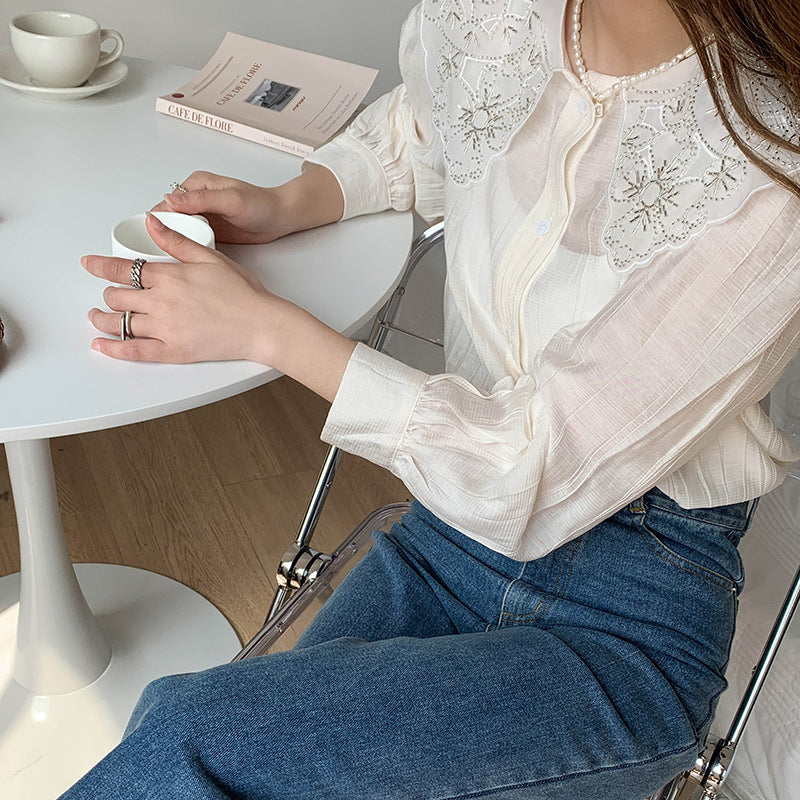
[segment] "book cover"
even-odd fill
[[[190,81],[173,92],[156,98],[156,111],[304,157],[339,132],[361,107],[361,103],[377,75],[377,70],[269,43],[228,32],[212,58]]]

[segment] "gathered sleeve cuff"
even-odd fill
[[[366,148],[356,139],[344,133],[322,147],[306,158],[303,164],[303,171],[311,164],[321,165],[329,169],[337,179],[344,198],[344,210],[342,220],[365,214],[386,210],[391,207],[389,186],[380,163],[371,151]]]
[[[358,115],[344,132],[306,157],[304,165],[313,163],[325,166],[336,176],[345,199],[343,219],[390,209],[405,211],[414,208],[427,222],[442,218],[443,212],[444,173],[440,139],[432,124],[432,100],[424,69],[424,54],[419,35],[419,6],[412,10],[403,28],[400,44],[400,66],[403,82],[394,89],[373,102]]]
[[[428,376],[427,374],[359,343],[351,356],[340,386],[328,415],[321,437],[325,441],[392,471],[397,456],[397,452]]]
[[[405,211],[413,207],[415,196],[413,170],[409,161],[404,133],[404,116],[411,112],[403,107],[407,102],[405,87],[400,85],[364,110],[344,133],[319,148],[307,158],[304,164],[313,163],[327,167],[338,179],[345,201],[343,219],[390,209]]]

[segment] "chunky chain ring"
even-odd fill
[[[132,264],[130,276],[130,282],[132,287],[136,289],[142,289],[144,288],[141,283],[141,268],[146,262],[146,260],[141,258],[136,258]]]

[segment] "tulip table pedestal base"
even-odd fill
[[[100,631],[111,650],[110,662],[97,679],[81,689],[64,693],[38,695],[22,686],[13,679],[20,587],[20,574],[0,578],[0,785],[2,800],[54,800],[119,742],[130,714],[145,684],[162,675],[199,670],[231,660],[241,646],[230,624],[213,605],[188,587],[152,572],[123,566],[100,564],[77,564],[74,571]]]

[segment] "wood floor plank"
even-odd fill
[[[7,526],[16,526],[16,520],[10,481],[5,453],[5,447],[0,445],[0,527]]]
[[[111,525],[103,509],[95,509],[90,511],[62,513],[62,523],[70,557],[73,563],[104,563],[117,564],[124,563],[121,551],[113,534]]]
[[[253,575],[251,566],[256,560],[234,510],[230,505],[186,415],[176,416],[82,437],[84,450],[95,474],[104,475],[103,503],[124,564],[154,571],[185,583],[214,603],[241,633],[241,619],[251,617],[255,609],[254,601],[244,588],[264,579],[260,574]]]
[[[51,441],[50,446],[57,487],[59,504],[62,514],[77,513],[103,509],[103,503],[95,480],[95,476],[87,460],[79,437],[60,437]]]
[[[266,385],[225,401],[188,412],[188,416],[223,485],[303,471],[316,466],[321,460],[326,447],[318,440],[329,404],[289,378],[281,378]]]
[[[0,525],[0,577],[18,572],[20,568],[20,555],[17,530],[16,524],[12,525]]]
[[[327,447],[319,439],[330,404],[291,378],[283,377],[259,389],[246,393],[243,398],[262,427],[262,434],[272,442],[282,463],[281,474],[317,467]]]

